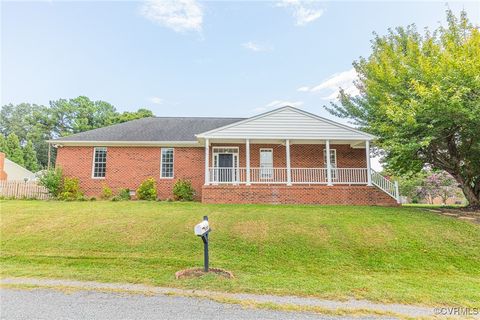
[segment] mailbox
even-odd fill
[[[209,262],[208,243],[208,239],[209,233],[211,230],[209,226],[208,217],[209,216],[204,216],[202,222],[198,224],[194,227],[194,231],[195,235],[201,237],[202,240],[204,244],[204,271],[207,272],[209,271]]]
[[[196,225],[194,229],[195,235],[199,236],[203,236],[208,232],[210,231],[209,224],[207,220],[205,220],[200,223]]]

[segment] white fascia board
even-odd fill
[[[127,147],[129,146],[162,147],[196,147],[200,146],[199,141],[84,141],[52,140],[47,140],[48,143],[59,146],[123,146]]]
[[[290,137],[286,136],[282,137],[277,137],[259,136],[249,135],[248,137],[238,136],[222,136],[211,136],[203,137],[197,136],[202,139],[206,138],[211,139],[241,139],[246,140],[244,139],[257,140],[283,140],[288,139],[293,141],[298,140],[326,140],[349,141],[363,141],[367,140],[370,141],[375,139],[375,137],[356,137],[358,138],[351,137],[345,138],[341,138],[334,136],[310,137]]]

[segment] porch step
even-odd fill
[[[371,174],[372,184],[393,198],[398,202],[396,203],[400,203],[400,196],[398,187],[398,183],[396,181],[392,182],[392,181],[386,178],[381,174],[372,169],[371,170]]]

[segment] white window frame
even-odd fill
[[[160,149],[160,178],[163,179],[174,179],[175,173],[175,148],[171,147],[165,147]],[[170,177],[164,177],[163,174],[163,150],[172,150],[172,176]]]
[[[272,179],[274,175],[274,169],[273,171],[274,165],[274,159],[273,148],[260,148],[259,153],[259,158],[260,178],[263,179]],[[270,152],[272,157],[272,161],[271,166],[270,168],[265,167],[262,167],[262,155],[261,157],[262,151],[266,152]]]
[[[107,147],[95,147],[93,148],[92,165],[92,169],[91,178],[94,179],[105,179],[106,175],[106,167],[107,163],[108,151]],[[95,157],[97,149],[102,149],[106,152],[105,161],[105,176],[101,177],[95,177]]]
[[[330,162],[332,171],[331,173],[332,179],[337,179],[336,169],[338,168],[337,160],[337,156],[336,149],[330,149],[330,153],[334,152],[333,153],[334,157],[333,156],[334,161],[333,162],[331,157]],[[327,161],[326,154],[326,149],[323,149],[323,155],[324,165],[325,169],[327,165],[326,159]]]

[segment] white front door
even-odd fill
[[[271,179],[273,176],[273,149],[260,149],[260,177],[263,179]]]

